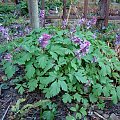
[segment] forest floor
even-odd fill
[[[26,100],[27,101],[23,102],[22,106],[28,104],[36,102],[44,99],[44,96],[40,91],[32,92],[31,93],[27,92],[22,95],[19,94],[15,88],[15,86],[10,84],[11,81],[3,82],[2,78],[3,74],[1,74],[0,80],[0,84],[6,83],[4,84],[7,86],[3,88],[5,89],[0,89],[0,120],[40,120],[40,110],[39,108],[31,109],[29,111],[25,116],[23,119],[18,119],[14,117],[14,113],[11,110],[12,105],[15,105],[18,100],[22,98],[25,98]],[[120,101],[118,104],[114,105],[113,105],[111,100],[106,100],[106,108],[105,106],[104,110],[100,110],[96,107],[92,112],[94,113],[90,116],[89,115],[87,120],[120,120]],[[57,113],[55,117],[55,120],[65,120],[65,116],[69,113],[69,109],[70,104],[64,105],[62,101],[61,101],[59,97],[55,98],[52,98],[51,101],[57,104]]]

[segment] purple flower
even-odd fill
[[[65,18],[62,22],[62,28],[65,29],[67,25],[67,20]]]
[[[45,18],[45,10],[40,10],[40,18],[43,19]]]
[[[8,41],[10,38],[8,31],[9,32],[8,28],[6,28],[2,26],[0,26],[0,32],[3,38],[7,39]]]
[[[94,25],[96,25],[97,19],[98,18],[94,17],[86,23],[87,27],[88,30],[90,28]]]
[[[87,19],[84,18],[80,19],[78,23],[80,26],[84,24],[86,21],[86,20]]]
[[[96,25],[97,19],[98,18],[94,17],[91,19],[91,23],[92,25]]]
[[[90,42],[88,41],[83,41],[82,43],[81,41],[80,48],[80,49],[75,51],[75,56],[79,59],[82,57],[80,56],[84,56],[89,52]]]
[[[120,45],[120,34],[117,34],[116,37],[115,43],[116,45]]]
[[[47,34],[43,34],[40,38],[39,36],[38,42],[39,42],[41,47],[44,48],[48,45],[48,41],[51,39],[51,35]]]
[[[29,34],[31,30],[28,26],[24,28],[26,29],[24,30],[26,34]]]
[[[79,59],[81,58],[81,53],[80,55],[81,51],[80,50],[76,50],[75,52],[75,56]]]
[[[70,29],[70,33],[72,34],[76,32],[76,30],[74,26],[71,28]]]
[[[86,25],[87,25],[87,29],[91,28],[92,26],[91,21],[89,20]]]
[[[74,36],[70,39],[75,43],[76,43],[80,45],[83,41],[83,40],[78,37]]]
[[[80,45],[80,50],[83,56],[89,52],[90,42],[88,41],[84,41],[84,43]]]
[[[8,61],[12,61],[12,55],[9,53],[7,53],[4,57],[5,60]]]

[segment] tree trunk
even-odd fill
[[[101,29],[107,26],[108,24],[109,10],[109,0],[99,0],[98,6],[99,4],[98,12],[99,10],[98,15],[99,17],[100,15],[100,19],[98,19],[97,24],[98,28]]]
[[[33,29],[39,28],[39,23],[38,10],[38,0],[28,0],[28,6],[30,19],[30,23]]]

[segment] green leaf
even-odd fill
[[[70,110],[74,112],[76,112],[77,111],[75,107],[71,107]]]
[[[61,97],[64,99],[62,99],[64,103],[68,103],[67,102],[71,103],[72,99],[72,95],[71,97],[68,93],[66,93]]]
[[[85,74],[82,73],[82,71],[79,71],[75,73],[75,75],[76,79],[80,82],[85,83],[87,82],[87,77],[83,75]]]
[[[114,87],[111,91],[113,103],[116,104],[118,101],[117,97],[117,93]]]
[[[35,69],[32,64],[32,63],[29,62],[26,66],[26,70],[25,68],[26,72],[26,77],[30,79],[31,78],[32,78],[35,73]]]
[[[54,120],[54,115],[52,111],[44,111],[42,117],[43,115],[43,119],[50,120]]]
[[[76,71],[77,69],[77,67],[75,59],[71,61],[71,65]]]
[[[41,56],[37,57],[37,61],[39,66],[44,69],[46,67],[48,60],[48,56],[46,55],[39,55]]]
[[[31,54],[27,52],[23,52],[17,55],[17,59],[15,59],[15,62],[20,65],[25,64],[25,62],[30,60],[32,58],[32,54]]]
[[[58,60],[58,55],[56,53],[52,52],[49,53],[51,54],[53,59]]]
[[[15,67],[8,62],[8,63],[5,64],[5,74],[7,75],[8,79],[12,77],[13,77],[13,76],[15,73],[16,72]]]
[[[62,89],[62,90],[67,91],[67,85],[65,81],[58,81],[58,82],[60,85]]]
[[[105,97],[106,97],[110,96],[109,89],[105,86],[103,89],[103,93]]]
[[[70,115],[66,117],[66,120],[74,120],[76,119],[72,116]]]
[[[80,110],[81,114],[82,112],[82,115],[86,116],[84,115],[87,115],[86,108],[83,108],[83,106]]]
[[[59,55],[64,56],[65,54],[65,48],[62,47],[58,45],[53,46],[51,48],[51,52],[57,53]]]
[[[30,92],[35,90],[36,87],[37,89],[38,84],[38,80],[29,80],[28,85],[28,87]]]
[[[50,60],[47,62],[46,68],[45,66],[43,73],[40,74],[43,75],[55,65],[51,63],[53,62]]]
[[[80,95],[77,93],[76,93],[72,96],[74,96],[74,100],[75,98],[79,103],[81,100],[81,95]]]
[[[60,66],[66,64],[66,59],[65,61],[64,57],[59,57],[58,64]]]
[[[56,96],[60,91],[60,86],[58,82],[56,81],[52,83],[50,87],[50,92],[52,96]]]
[[[46,87],[47,87],[47,85],[53,82],[56,78],[55,76],[50,76],[48,77],[38,77],[39,82]]]
[[[78,113],[76,113],[76,118],[79,119],[83,118],[82,117],[81,113],[76,112]]]
[[[98,98],[97,98],[91,93],[89,94],[90,102],[94,103],[97,102]]]
[[[117,93],[117,95],[120,101],[120,87],[119,85],[116,89]]]
[[[23,89],[27,87],[25,83],[21,84],[16,84],[15,90],[16,89],[18,89],[18,91],[20,94],[24,94],[22,93],[26,90],[25,89]]]

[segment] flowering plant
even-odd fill
[[[62,30],[58,28],[54,27],[45,28],[33,31],[28,35],[22,39],[20,43],[18,42],[14,45],[18,45],[7,48],[5,46],[3,52],[8,50],[11,56],[12,54],[12,61],[8,61],[8,58],[11,59],[11,57],[4,57],[5,60],[2,61],[5,72],[9,80],[14,76],[18,81],[16,84],[16,89],[22,94],[27,88],[30,92],[39,89],[44,93],[46,98],[51,98],[58,95],[60,96],[64,103],[70,103],[73,101],[77,104],[78,102],[81,103],[81,108],[80,106],[79,111],[74,114],[73,113],[74,117],[78,118],[78,113],[80,119],[80,115],[87,115],[86,111],[87,107],[90,103],[97,103],[100,108],[104,107],[104,102],[99,98],[102,96],[109,97],[111,96],[114,103],[116,103],[120,98],[120,93],[119,95],[120,88],[119,86],[115,87],[112,83],[116,80],[116,84],[120,84],[119,76],[118,72],[120,69],[120,65],[119,61],[116,56],[115,52],[106,45],[105,42],[94,39],[92,32],[88,31],[81,31],[78,29],[70,31],[68,30]],[[20,70],[20,66],[22,66],[23,70],[21,77],[20,81],[16,73]],[[77,111],[78,107],[74,108],[74,112]],[[20,49],[16,51],[16,47]],[[73,111],[72,107],[70,110]]]

